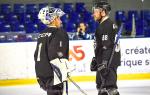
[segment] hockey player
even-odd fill
[[[40,32],[38,37],[37,44],[37,45],[34,56],[35,64],[35,68],[38,84],[39,82],[40,87],[46,91],[47,91],[47,95],[63,95],[64,92],[63,89],[64,82],[67,81],[67,74],[68,70],[67,66],[69,53],[69,39],[67,33],[63,31],[63,30],[61,27],[61,22],[60,17],[65,14],[64,13],[61,9],[52,7],[46,6],[39,11],[38,17],[41,21],[43,24],[47,25],[48,28]]]
[[[119,95],[119,93],[117,89],[117,68],[120,64],[120,54],[119,50],[116,49],[115,53],[111,62],[111,64],[109,61],[110,59],[111,54],[114,46],[115,41],[115,37],[117,33],[117,26],[110,20],[109,16],[110,10],[111,12],[111,7],[108,2],[103,0],[104,1],[99,1],[95,2],[93,9],[93,15],[95,20],[99,22],[99,25],[96,30],[95,35],[95,41],[96,45],[95,50],[95,56],[93,59],[93,63],[97,65],[93,67],[96,67],[96,82],[98,91],[98,95]],[[110,63],[110,66],[108,67],[107,68],[108,64],[109,63]]]

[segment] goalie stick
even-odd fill
[[[68,81],[64,81],[63,84],[63,95],[68,95]]]
[[[85,91],[80,88],[80,86],[75,83],[70,77],[69,75],[68,78],[78,89],[79,90],[83,93],[81,94],[88,95]]]

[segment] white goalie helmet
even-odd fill
[[[40,19],[42,23],[47,25],[48,24],[53,21],[56,17],[60,17],[64,15],[65,14],[60,8],[56,8],[47,6],[43,8],[39,11],[38,18],[39,19]]]

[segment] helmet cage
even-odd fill
[[[39,13],[38,15],[38,19],[40,19],[43,24],[48,24],[52,22],[56,17],[60,17],[64,15],[65,14],[60,8],[56,8],[47,6],[43,8],[42,8]]]

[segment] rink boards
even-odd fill
[[[1,43],[0,46],[0,53],[1,51],[0,60],[0,86],[4,85],[25,84],[30,84],[37,83],[35,77],[34,63],[34,59],[33,55],[35,50],[36,42],[19,42],[17,43]],[[118,79],[121,80],[145,80],[150,79],[150,42],[149,44],[150,39],[148,38],[137,38],[131,39],[122,39],[120,40],[121,54],[121,65],[118,69]],[[77,41],[70,41],[70,52],[69,50],[70,55],[69,60],[70,60],[70,64],[74,66],[76,69],[72,74],[72,79],[74,79],[74,81],[81,82],[94,81],[95,79],[95,72],[90,72],[90,64],[91,60],[94,55],[94,53],[93,40],[81,40]]]
[[[26,85],[37,84],[37,82],[35,78],[29,78],[27,79],[14,79],[4,80],[0,80],[0,86],[9,86],[22,85]],[[145,80],[143,81],[147,80],[150,80],[150,74],[148,73],[144,73],[140,74],[118,74],[118,81],[125,80],[135,80],[133,81],[138,80],[140,81],[141,80]],[[84,76],[86,75],[80,75],[82,76],[72,76],[71,78],[76,82],[83,82],[81,83],[86,82],[95,82],[95,76],[93,75]]]

